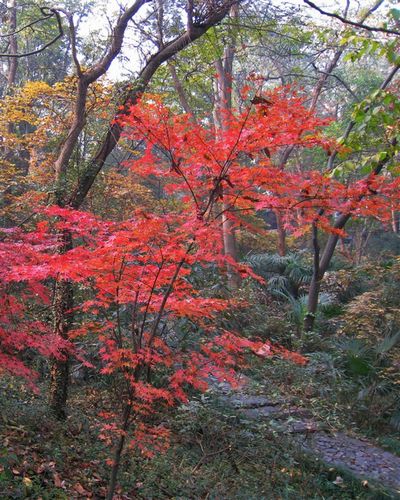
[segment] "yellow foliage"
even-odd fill
[[[0,188],[3,192],[12,193],[11,185],[21,187],[23,183],[28,184],[31,188],[46,191],[50,188],[54,178],[54,164],[60,145],[68,132],[73,115],[73,109],[75,102],[77,79],[72,76],[52,86],[44,82],[37,81],[27,82],[12,95],[6,96],[0,103]],[[104,82],[97,82],[89,88],[88,95],[86,113],[87,126],[85,132],[85,140],[91,141],[94,133],[94,127],[92,123],[98,120],[111,120],[114,106],[110,106],[112,94],[112,89],[110,85]],[[12,212],[14,208],[11,198],[7,202],[7,210]],[[81,154],[80,158],[84,161]]]
[[[75,99],[76,77],[68,77],[63,81],[51,86],[44,82],[28,82],[13,95],[5,98],[0,104],[0,126],[1,146],[12,151],[26,151],[30,159],[30,169],[39,165],[42,172],[52,164],[58,146],[70,127]],[[111,86],[97,82],[89,88],[86,115],[97,115],[105,119],[110,119]],[[49,153],[51,157],[51,162],[46,161],[46,157]]]
[[[155,212],[159,203],[155,198],[150,188],[144,186],[138,182],[134,173],[127,169],[122,171],[117,171],[113,170],[105,171],[98,179],[95,187],[90,194],[90,203],[93,210],[98,213],[106,213],[107,217],[117,220],[129,217],[133,209],[141,207],[144,210]]]
[[[396,261],[390,268],[374,265],[365,266],[364,271],[367,272],[370,278],[371,289],[357,296],[346,306],[345,313],[342,318],[343,322],[342,333],[347,334],[354,335],[361,338],[375,339],[384,337],[388,329],[397,331],[400,327],[400,311],[399,302],[388,289],[386,282],[392,282],[392,288],[394,283],[400,282],[400,260],[398,257]]]

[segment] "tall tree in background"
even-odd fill
[[[226,130],[226,122],[229,118],[232,112],[232,90],[234,78],[233,69],[234,60],[236,49],[236,34],[238,18],[238,6],[236,5],[231,8],[229,30],[227,34],[227,41],[225,42],[222,55],[218,56],[215,62],[216,76],[215,74],[214,107],[213,112],[215,132],[217,139],[221,130]],[[235,232],[235,225],[232,219],[232,206],[226,202],[226,197],[224,197],[223,187],[221,184],[219,196],[221,201],[221,221],[222,235],[225,255],[229,256],[234,261],[238,260]],[[228,286],[233,289],[237,288],[240,284],[240,276],[233,266],[228,263],[227,270]]]

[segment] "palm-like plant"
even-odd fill
[[[303,252],[291,253],[284,256],[276,254],[254,254],[247,257],[246,263],[251,265],[254,271],[265,279],[267,290],[273,295],[278,298],[283,299],[289,303],[290,307],[289,317],[295,327],[298,334],[302,332],[305,317],[307,313],[307,304],[308,298],[307,294],[302,293],[302,288],[310,282],[312,274],[311,266],[307,263]],[[326,293],[321,293],[319,299],[319,311],[323,312],[325,308],[332,304],[332,299],[330,295]]]
[[[249,255],[246,259],[246,263],[250,265],[254,271],[266,280],[268,291],[273,294],[279,296],[293,296],[296,300],[299,296],[301,287],[308,284],[310,282],[312,274],[311,266],[307,264],[303,251],[296,253],[290,253],[284,256],[266,253]]]
[[[369,344],[366,339],[356,338],[352,338],[338,341],[336,345],[341,355],[341,362],[350,376],[354,378],[360,387],[357,400],[366,402],[370,410],[378,395],[379,396],[385,397],[386,403],[386,408],[382,408],[385,412],[391,410],[390,422],[392,426],[400,431],[400,397],[398,384],[386,376],[385,371],[391,364],[389,353],[400,341],[400,331],[394,334],[390,332],[378,344],[374,345]],[[388,398],[391,404],[387,404]]]

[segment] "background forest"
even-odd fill
[[[52,499],[181,499],[400,498],[400,223],[399,130],[400,9],[393,0],[346,1],[146,0],[110,4],[101,0],[49,2],[10,0],[0,3],[0,499]]]

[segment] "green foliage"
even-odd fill
[[[398,134],[398,117],[400,110],[400,99],[394,92],[379,89],[374,91],[363,100],[353,107],[351,117],[355,124],[353,131],[346,140],[339,137],[338,141],[345,144],[347,151],[341,155],[343,161],[333,169],[332,175],[342,178],[348,178],[355,175],[365,175],[371,172],[382,162],[388,162],[388,167],[393,170],[397,164],[391,160],[398,152],[397,140]]]
[[[312,270],[303,253],[293,253],[283,256],[276,254],[270,254],[264,253],[262,254],[254,254],[247,257],[246,262],[252,266],[253,270],[267,281],[267,289],[274,295],[298,298],[301,287],[308,284],[311,280]]]
[[[306,294],[307,286],[310,282],[312,274],[312,268],[305,252],[297,252],[281,256],[277,254],[255,254],[247,257],[246,262],[251,265],[254,271],[266,280],[265,289],[269,293],[277,300],[286,302],[289,306],[286,316],[288,320],[294,327],[297,337],[302,333],[303,329],[304,320],[307,314],[307,309],[308,295]],[[319,296],[319,310],[318,315],[327,311],[332,305],[332,298],[330,294],[322,292]]]
[[[120,487],[117,493],[123,492],[127,498],[148,499],[180,498],[195,499],[208,496],[212,498],[269,499],[272,491],[275,498],[294,498],[314,499],[327,498],[361,499],[386,498],[384,490],[367,489],[345,472],[329,467],[307,455],[287,435],[276,433],[270,421],[261,422],[246,420],[228,407],[211,392],[200,398],[196,398],[173,414],[164,416],[169,420],[173,432],[171,446],[168,452],[150,461],[128,452],[123,459]],[[42,498],[46,500],[65,500],[70,498],[103,497],[106,478],[103,450],[95,438],[96,412],[83,410],[93,403],[95,409],[100,393],[92,400],[91,391],[85,396],[76,392],[73,400],[75,411],[67,423],[61,424],[44,417],[43,400],[39,397],[25,405],[19,405],[19,411],[15,413],[17,391],[3,387],[3,420],[0,430],[4,444],[0,451],[0,490],[2,499]],[[288,362],[280,361],[281,369],[301,376],[302,368],[292,367]],[[339,474],[344,482],[338,486],[334,481]],[[35,441],[38,434],[42,436],[41,442]]]
[[[395,334],[388,335],[375,346],[363,339],[352,338],[339,341],[337,345],[338,350],[342,355],[340,360],[349,376],[355,378],[358,388],[358,401],[367,408],[368,413],[374,412],[374,416],[380,416],[389,421],[390,425],[396,429],[400,428],[400,408],[398,404],[400,394],[399,390],[398,379],[391,369],[393,362],[392,352],[400,341],[400,331]]]
[[[336,498],[338,494],[342,499],[359,498],[379,498],[380,492],[367,491],[349,476],[341,471],[340,475],[344,478],[343,489],[333,483],[339,472],[334,468],[329,468],[317,462],[302,452],[294,442],[285,436],[274,433],[270,423],[249,421],[236,416],[212,398],[203,398],[183,407],[175,418],[175,444],[165,456],[157,458],[152,464],[141,463],[136,470],[136,477],[142,477],[137,493],[140,498],[203,498],[207,496],[211,498],[259,499],[280,498],[305,498],[309,499]]]

